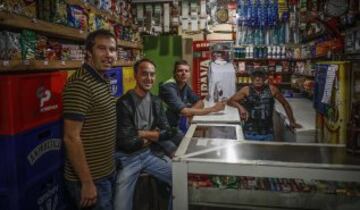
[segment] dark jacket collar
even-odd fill
[[[96,70],[89,65],[90,64],[84,63],[83,66],[83,68],[87,71],[96,79],[101,82],[107,83],[105,82],[107,82],[103,76]]]

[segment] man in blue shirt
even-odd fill
[[[180,118],[185,117],[190,118],[195,115],[204,115],[208,114],[212,112],[217,112],[223,110],[225,107],[225,103],[221,102],[216,102],[213,106],[205,108],[202,100],[195,94],[187,83],[187,82],[190,77],[190,67],[188,63],[184,60],[180,60],[175,63],[173,73],[173,78],[172,78],[165,82],[160,86],[159,97],[165,102],[167,106],[167,110],[166,112],[168,120],[171,126],[176,127],[180,127]]]

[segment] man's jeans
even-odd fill
[[[168,140],[161,141],[157,142],[158,144],[163,150],[166,154],[166,155],[170,156],[175,153],[184,136],[184,135],[179,129],[178,131],[173,137]]]
[[[274,139],[273,134],[269,134],[261,135],[254,132],[244,132],[244,136],[246,140],[263,141],[273,141]]]
[[[172,177],[171,160],[165,156],[161,157],[156,156],[148,149],[146,149],[129,155],[121,152],[116,152],[115,156],[117,161],[120,161],[122,168],[117,171],[115,188],[114,205],[114,209],[119,210],[132,210],[133,202],[133,197],[137,180],[139,176],[142,171],[147,173],[166,183],[170,186],[172,185]],[[171,201],[169,205],[171,207]],[[169,198],[172,199],[172,196]]]
[[[114,180],[114,175],[109,176],[109,177],[96,180],[94,182],[97,189],[97,203],[93,206],[85,209],[87,210],[111,210],[113,209],[113,205],[112,198],[113,200]],[[69,195],[72,200],[76,204],[76,208],[80,210],[81,209],[80,204],[81,194],[80,196],[81,190],[81,184],[80,182],[72,181],[65,180],[67,190]]]

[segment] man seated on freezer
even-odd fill
[[[258,69],[251,73],[251,84],[242,88],[228,100],[228,105],[232,106],[238,109],[242,120],[244,121],[243,130],[245,139],[263,141],[272,141],[274,137],[272,115],[274,108],[274,99],[278,100],[284,108],[290,123],[290,129],[301,128],[301,125],[296,123],[292,110],[289,104],[277,87],[265,83],[265,81],[267,76],[263,69]]]
[[[213,106],[205,108],[203,102],[193,91],[187,83],[190,77],[191,72],[190,69],[190,65],[184,60],[180,60],[175,63],[173,73],[173,77],[165,82],[160,86],[159,93],[160,98],[164,101],[167,106],[167,110],[166,112],[168,120],[171,126],[180,128],[184,132],[186,132],[186,126],[184,122],[188,118],[190,118],[195,115],[204,115],[208,114],[212,112],[216,112],[224,110],[225,106],[225,102],[216,102]]]

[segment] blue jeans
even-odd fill
[[[97,203],[93,206],[85,209],[87,210],[112,210],[113,208],[113,204],[112,200],[113,198],[114,184],[115,178],[114,180],[114,175],[108,176],[110,177],[99,179],[94,181],[94,183],[97,189]],[[80,205],[81,193],[81,183],[76,181],[71,181],[65,180],[66,187],[69,194],[69,196],[76,205],[77,210],[78,209],[82,209]]]
[[[172,175],[171,160],[165,156],[161,157],[156,156],[148,149],[147,149],[129,155],[121,152],[116,152],[115,155],[116,160],[121,162],[122,168],[117,171],[115,188],[114,205],[114,210],[132,210],[133,198],[134,193],[137,180],[141,172],[143,171],[149,174],[166,183],[170,186],[172,185]],[[169,205],[171,209],[171,201]],[[172,199],[171,195],[169,199]]]
[[[244,132],[244,136],[246,140],[264,141],[273,141],[273,134],[268,134],[262,135],[258,134],[255,132]]]

